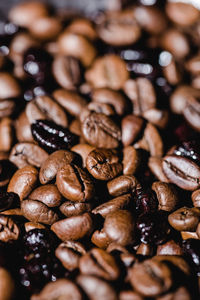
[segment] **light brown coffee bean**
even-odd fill
[[[37,145],[32,143],[28,143],[24,142],[25,143],[21,143],[15,144],[11,151],[10,155],[9,160],[15,164],[18,168],[22,168],[28,165],[32,165],[39,168],[46,161],[48,157],[48,153],[39,146]]]
[[[13,278],[12,279],[11,275],[5,268],[1,267],[0,268],[0,292],[1,290],[0,296],[0,300],[10,300],[12,299],[14,295],[15,285]]]
[[[112,120],[112,119],[105,115],[101,113],[97,113],[93,112],[86,117],[82,123],[82,128],[81,126],[83,136],[86,141],[93,146],[95,146],[101,148],[114,148],[118,147],[119,142],[121,138],[121,134],[120,129]]]
[[[43,184],[45,184],[49,182],[54,179],[57,173],[57,171],[65,165],[70,163],[74,160],[75,156],[75,154],[69,151],[65,150],[58,150],[49,155],[49,157],[45,160],[41,166],[39,176],[40,182]]]
[[[64,127],[67,127],[68,123],[67,117],[61,106],[55,102],[52,98],[46,95],[42,95],[44,96],[38,96],[33,100],[28,103],[25,110],[29,123],[31,124],[40,119],[49,119],[54,121],[55,123]]]
[[[40,201],[27,199],[28,200],[23,200],[21,203],[21,209],[24,216],[30,221],[36,223],[40,223],[48,225],[51,225],[57,221],[58,221],[58,216],[56,212],[55,212],[50,208],[46,205]]]
[[[81,156],[82,157],[83,167],[86,167],[86,161],[87,157],[91,151],[95,149],[96,148],[92,146],[87,144],[77,144],[71,148],[71,151],[75,152]]]
[[[97,248],[94,248],[80,258],[79,265],[80,270],[82,274],[91,275],[95,275],[104,279],[109,280],[116,280],[119,276],[120,271],[113,256],[101,249]]]
[[[52,67],[53,73],[53,74],[58,84],[63,88],[71,90],[74,90],[77,85],[79,84],[81,75],[80,72],[80,68],[78,60],[73,57],[65,56],[61,56],[59,55],[55,57]]]
[[[13,121],[9,118],[4,118],[0,120],[0,151],[6,152],[10,151],[13,140],[12,122]]]
[[[141,77],[134,80],[132,79],[126,81],[123,88],[126,95],[129,97],[133,104],[133,109],[134,115],[141,115],[146,111],[155,107],[156,105],[156,97],[154,88],[150,80]]]
[[[148,110],[143,113],[143,116],[146,120],[159,128],[163,129],[167,126],[169,119],[169,114],[167,110],[163,110],[155,108],[153,108]]]
[[[183,252],[181,247],[178,243],[173,240],[170,240],[163,244],[159,245],[158,244],[157,251],[157,255],[183,255]]]
[[[0,217],[0,241],[4,242],[8,242],[14,240],[18,240],[20,234],[20,230],[17,224],[13,221],[12,217],[6,216],[1,214]]]
[[[94,232],[91,238],[92,243],[96,246],[103,249],[106,249],[111,242],[111,241],[108,237],[104,230],[102,229],[101,231],[97,230]]]
[[[45,226],[44,225],[40,223],[30,222],[26,222],[24,225],[26,233],[27,232],[28,232],[34,229],[45,229]]]
[[[162,166],[165,174],[171,183],[173,183],[177,185],[183,189],[192,191],[198,189],[200,186],[200,167],[192,161],[186,158],[173,155],[168,155],[163,158]]]
[[[88,156],[86,160],[86,165],[87,169],[94,178],[101,180],[111,180],[122,172],[122,165],[119,161],[119,156],[118,158],[117,153],[115,150],[107,149],[96,149],[92,151],[91,151]]]
[[[60,205],[61,203],[62,197],[55,184],[48,184],[46,185],[40,186],[33,190],[29,196],[28,198],[32,200],[36,200],[41,202],[48,206],[49,207],[55,207]]]
[[[132,10],[126,10],[119,12],[115,11],[111,12],[107,12],[104,16],[100,21],[97,27],[97,30],[100,37],[103,41],[107,43],[112,45],[117,46],[129,45],[137,41],[140,36],[141,30],[140,32],[140,28],[136,22]]]
[[[123,174],[126,175],[131,175],[135,174],[136,171],[140,163],[141,158],[140,157],[139,153],[135,148],[131,146],[128,146],[123,148],[123,162],[122,160],[123,168]]]
[[[54,17],[46,16],[39,16],[38,18],[34,19],[32,23],[28,28],[31,35],[37,39],[42,41],[46,41],[51,40],[57,37],[57,36],[60,32],[62,28],[61,22],[60,22],[58,18]]]
[[[169,181],[169,179],[168,179],[163,171],[162,166],[162,160],[164,159],[157,157],[150,157],[148,162],[148,166],[153,174],[154,174],[156,178],[162,182],[168,183]]]
[[[134,115],[126,115],[122,120],[121,124],[122,132],[122,142],[124,146],[128,146],[134,143],[138,136],[141,132],[143,128],[144,122],[145,121],[141,118]]]
[[[90,212],[92,208],[92,204],[91,203],[83,202],[65,201],[59,208],[59,209],[62,213],[64,215],[67,217],[76,216],[82,214],[86,212]]]
[[[58,47],[59,51],[62,55],[75,57],[76,58],[80,60],[85,67],[89,67],[92,63],[96,55],[96,50],[92,43],[82,36],[71,32],[66,29],[65,31],[61,33],[58,39]]]
[[[44,287],[40,292],[40,293],[31,297],[31,300],[53,300],[57,299],[70,300],[81,300],[83,299],[80,291],[76,285],[71,281],[67,279],[61,278],[62,279],[58,279],[54,282],[50,282],[44,286]]]
[[[15,128],[16,136],[19,142],[34,142],[33,136],[32,136],[30,124],[26,115],[25,111],[23,111],[19,116],[15,122]]]
[[[159,206],[157,207],[161,210],[169,211],[169,212],[174,210],[179,202],[179,200],[177,192],[175,188],[172,184],[164,183],[166,182],[157,181],[152,184],[152,190],[155,191],[158,200]]]
[[[85,74],[86,79],[93,87],[98,88],[110,88],[114,90],[118,90],[122,88],[129,76],[128,71],[127,71],[125,62],[118,56],[113,54],[108,54],[104,56],[96,59],[92,66]]]
[[[170,2],[166,4],[166,12],[168,16],[175,24],[185,27],[190,26],[196,22],[199,18],[200,17],[199,10],[189,3],[181,3],[181,1],[177,3]]]
[[[196,231],[197,226],[200,220],[200,209],[196,208],[193,208],[183,207],[175,211],[169,215],[168,220],[169,224],[175,229],[179,231]]]
[[[121,196],[120,196],[106,202],[98,206],[92,210],[92,213],[95,214],[99,214],[105,218],[109,213],[116,211],[120,209],[127,209],[131,201],[131,194],[126,194]]]
[[[67,26],[68,31],[72,32],[73,33],[81,35],[89,39],[90,40],[94,40],[97,38],[97,34],[93,26],[92,22],[90,22],[90,20],[82,18],[78,18],[73,20],[72,21],[68,27]]]
[[[56,176],[56,182],[58,189],[63,196],[68,199],[72,201],[83,202],[90,200],[93,197],[94,193],[94,186],[92,181],[89,176],[89,174],[79,167],[73,164],[66,164],[66,165],[59,169]]]
[[[87,101],[82,97],[80,96],[75,92],[67,90],[61,89],[59,89],[54,91],[53,95],[57,102],[69,113],[73,116],[78,117],[79,117],[81,112],[86,105],[87,105]]]
[[[129,211],[125,210],[118,210],[108,214],[105,219],[104,225],[104,229],[106,234],[111,241],[116,242],[121,245],[124,246],[131,244],[133,241],[134,233],[133,235],[135,224],[133,217]]]
[[[86,254],[86,251],[84,247],[81,243],[72,241],[68,241],[61,243],[57,248],[55,252],[55,256],[60,260],[62,264],[67,270],[72,271],[75,269],[77,269],[79,265],[79,261],[81,257],[81,256]]]
[[[14,100],[13,99],[9,99],[1,100],[0,98],[0,118],[8,117],[12,115],[16,107],[16,104]]]
[[[197,190],[192,193],[192,200],[194,207],[200,207],[200,189]]]
[[[107,187],[110,195],[115,196],[120,196],[129,192],[134,192],[137,184],[138,184],[138,182],[136,178],[132,175],[122,175],[120,176],[115,178],[107,183]]]
[[[77,240],[82,238],[87,235],[91,232],[93,226],[91,217],[88,213],[84,213],[84,214],[77,216],[75,216],[61,220],[58,221],[51,226],[51,230],[63,241],[70,240]]]
[[[20,92],[20,87],[18,83],[14,77],[9,73],[5,72],[0,72],[0,99],[5,99],[5,100],[9,98],[14,98],[19,96],[21,91]]]
[[[116,300],[118,299],[115,291],[107,282],[97,277],[90,275],[79,275],[76,280],[77,282],[81,287],[89,298],[91,300],[103,300],[101,299],[108,300]]]
[[[7,190],[9,192],[13,192],[19,195],[20,200],[22,200],[28,196],[31,192],[35,186],[38,179],[38,171],[32,166],[28,165],[16,171],[12,177],[9,183]]]

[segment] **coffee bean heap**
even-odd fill
[[[200,296],[200,156],[200,11],[190,4],[176,1],[141,1],[111,1],[115,9],[88,16],[56,13],[40,2],[27,1],[12,8],[7,19],[2,17],[0,21],[0,300],[49,300],[53,299],[88,300],[165,300],[172,299],[197,300]]]

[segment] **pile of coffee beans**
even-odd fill
[[[118,300],[197,300],[200,296],[200,10],[186,1],[116,1],[114,10],[99,11],[96,15],[83,16],[73,12],[56,12],[40,2],[27,1],[12,8],[8,16],[0,18],[0,300]]]

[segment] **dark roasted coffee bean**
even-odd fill
[[[62,200],[62,197],[55,184],[48,184],[46,185],[40,186],[33,190],[31,194],[30,194],[28,198],[32,200],[35,200],[40,201],[49,207],[56,207],[60,205]]]
[[[19,199],[18,195],[12,192],[9,193],[9,192],[0,191],[0,211],[4,211],[8,209],[13,205],[17,206],[19,203]]]
[[[179,231],[196,231],[197,226],[200,220],[200,209],[196,208],[193,208],[183,207],[179,209],[170,214],[168,218],[169,224],[175,229]]]
[[[151,190],[147,190],[139,185],[135,187],[136,188],[134,196],[134,202],[135,208],[137,215],[140,215],[144,213],[148,213],[156,211],[158,204],[158,202],[155,196]]]
[[[200,275],[200,251],[199,253],[200,245],[200,240],[192,239],[188,239],[184,241],[183,240],[182,248],[183,246],[183,250],[187,258],[188,258],[192,265],[198,276]]]
[[[138,150],[137,150],[132,146],[126,146],[128,147],[124,147],[123,152],[123,162],[122,160],[123,168],[123,174],[126,175],[134,175],[137,170],[140,164],[140,160],[141,158]]]
[[[8,242],[13,240],[17,240],[18,239],[20,234],[20,230],[17,224],[13,221],[11,217],[2,215],[0,215],[0,241],[4,242]]]
[[[62,149],[67,149],[71,147],[74,143],[76,139],[74,134],[71,133],[68,129],[58,125],[52,121],[44,120],[37,120],[36,122],[31,125],[31,129],[34,139],[38,142],[41,147],[45,149],[49,152],[51,152]]]
[[[122,120],[121,126],[122,128],[122,142],[124,146],[127,146],[133,144],[136,140],[141,132],[144,124],[144,120],[134,115],[126,115]]]

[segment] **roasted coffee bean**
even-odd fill
[[[26,105],[26,110],[25,110],[29,123],[31,124],[40,119],[48,119],[54,121],[55,123],[64,127],[67,127],[68,123],[68,121],[65,113],[61,107],[61,106],[56,103],[51,97],[45,95],[43,96],[39,96],[34,99]]]
[[[29,25],[29,30],[32,36],[39,40],[44,41],[52,40],[53,39],[57,37],[57,36],[60,32],[62,28],[61,22],[57,18],[48,16],[40,16],[34,20],[33,21],[31,25],[30,27]]]
[[[128,115],[122,119],[121,128],[122,126],[122,142],[124,146],[127,146],[133,144],[142,130],[144,123],[143,119],[133,115]]]
[[[14,100],[13,99],[9,99],[1,100],[0,98],[0,118],[8,117],[12,115],[14,112],[16,108],[16,104]]]
[[[67,241],[65,242],[60,244],[56,250],[55,253],[56,256],[61,262],[66,269],[71,271],[79,267],[79,261],[81,257],[81,256],[86,254],[86,251],[84,247],[81,243],[72,241]]]
[[[22,200],[28,196],[31,192],[35,186],[38,179],[38,171],[32,166],[28,165],[24,167],[15,172],[9,183],[8,187],[7,192],[13,192],[19,195],[20,200]]]
[[[90,69],[86,71],[85,75],[86,79],[90,84],[96,88],[110,88],[114,90],[118,90],[123,87],[124,83],[125,83],[129,76],[128,71],[127,71],[125,62],[120,58],[116,55],[110,54],[100,58],[97,58]]]
[[[123,162],[122,160],[123,168],[123,174],[126,175],[134,175],[137,170],[139,166],[141,158],[140,157],[139,153],[135,148],[131,146],[126,146],[128,147],[124,147],[123,152]]]
[[[143,116],[146,120],[159,128],[163,129],[166,128],[167,125],[169,120],[169,114],[167,110],[162,110],[155,108],[153,108],[148,110],[143,113]]]
[[[181,246],[182,245],[180,245],[173,240],[170,240],[165,243],[160,245],[158,245],[157,250],[157,255],[182,255],[183,253]]]
[[[130,272],[130,282],[134,289],[142,295],[145,296],[149,297],[154,297],[158,296],[163,293],[168,291],[171,287],[173,283],[172,279],[172,275],[170,270],[168,266],[161,261],[155,261],[150,259],[148,260],[143,261],[145,262],[138,263],[134,265]]]
[[[106,249],[111,242],[112,242],[107,235],[104,230],[98,231],[100,230],[96,230],[93,234],[91,238],[92,243],[98,247],[104,249]]]
[[[1,267],[0,268],[0,281],[1,283],[0,288],[1,292],[0,299],[3,300],[8,300],[12,299],[14,294],[15,286],[13,278],[12,278],[10,273],[5,268]]]
[[[196,207],[200,207],[200,190],[197,190],[193,192],[192,195],[192,201],[194,206]]]
[[[196,231],[197,226],[200,220],[200,209],[196,208],[193,208],[183,207],[179,209],[170,214],[168,218],[169,224],[174,228],[179,231]]]
[[[19,168],[22,168],[26,166],[31,165],[37,167],[41,167],[42,164],[47,160],[48,156],[47,152],[37,145],[32,143],[18,143],[11,149],[9,160],[13,163]]]
[[[125,210],[118,210],[108,214],[105,219],[104,225],[104,229],[106,234],[111,241],[116,242],[123,246],[129,245],[133,243],[135,222],[134,221],[133,217],[129,211]]]
[[[42,202],[37,200],[33,200],[27,199],[29,200],[23,200],[21,203],[21,209],[23,214],[26,218],[32,222],[39,223],[48,224],[46,225],[51,225],[57,221],[58,221],[58,217],[57,213],[52,210],[52,209]]]
[[[112,180],[107,183],[108,190],[110,195],[115,196],[119,196],[125,194],[129,192],[134,192],[135,189],[137,184],[138,184],[137,179],[132,175],[122,175]]]
[[[6,99],[4,100],[11,98],[17,98],[19,95],[20,97],[20,87],[18,83],[14,77],[10,74],[6,72],[0,72],[0,98],[1,100]]]
[[[136,187],[134,195],[134,199],[135,210],[138,216],[145,213],[145,214],[148,213],[155,212],[157,208],[158,204],[157,198],[156,198],[154,193],[149,189],[147,189],[143,187],[138,184]]]
[[[101,113],[97,113],[93,112],[86,117],[82,123],[82,133],[84,138],[90,145],[101,148],[114,148],[118,147],[120,139],[121,139],[121,133],[119,127],[107,116]]]
[[[4,118],[0,120],[0,151],[6,151],[4,152],[10,151],[13,140],[12,125],[12,120],[9,118]]]
[[[19,142],[34,142],[33,136],[32,136],[30,124],[28,120],[25,112],[22,112],[19,116],[15,122],[15,128],[16,136]]]
[[[166,176],[163,170],[162,165],[162,161],[163,159],[159,157],[150,157],[148,162],[148,166],[153,174],[154,174],[156,178],[162,182],[168,183],[169,181],[169,180]]]
[[[74,90],[76,86],[80,83],[81,75],[80,65],[77,59],[73,57],[67,56],[56,56],[54,60],[52,65],[53,73],[54,76],[59,85],[63,88],[71,90]]]
[[[29,196],[28,198],[31,200],[35,200],[40,201],[49,207],[55,207],[60,205],[61,203],[62,197],[56,186],[56,185],[51,184],[47,184],[47,185],[40,186],[33,190]]]
[[[85,212],[90,212],[92,208],[92,204],[91,203],[83,202],[65,201],[59,208],[59,209],[62,213],[64,215],[67,217],[76,216],[84,213]]]
[[[34,229],[45,229],[45,226],[39,223],[30,222],[26,222],[24,225],[26,233],[27,232],[28,232]]]
[[[98,25],[97,30],[100,37],[103,41],[107,43],[112,45],[117,46],[129,45],[137,41],[140,36],[140,28],[136,22],[134,18],[133,12],[130,10],[125,10],[127,11],[119,12],[108,12],[101,21]]]
[[[109,300],[117,300],[117,296],[115,291],[114,288],[105,281],[95,276],[87,275],[79,275],[77,278],[77,282],[81,287],[89,298],[89,299],[94,300],[102,300],[100,299]]]
[[[166,12],[168,16],[172,21],[178,25],[183,26],[190,26],[196,22],[198,20],[199,16],[199,12],[197,8],[189,3],[181,3],[181,1],[177,3],[167,3],[166,8]]]
[[[36,122],[31,125],[31,129],[33,137],[39,144],[42,148],[46,149],[48,152],[52,152],[57,150],[69,148],[74,144],[75,140],[75,135],[71,133],[68,129],[56,124],[52,121],[46,120],[37,120]]]
[[[10,192],[0,191],[0,210],[1,212],[6,210],[10,208],[13,205],[18,205],[19,203],[19,199],[18,195],[12,192],[8,193]]]
[[[78,216],[74,216],[66,219],[60,220],[55,223],[51,226],[51,228],[60,239],[64,241],[69,240],[77,240],[82,238],[87,235],[91,232],[93,226],[91,217],[88,213],[84,213],[84,214]]]
[[[92,210],[92,213],[95,214],[99,214],[103,216],[104,218],[110,213],[116,211],[120,209],[127,209],[131,201],[131,194],[127,194],[123,195],[108,201],[98,206]]]
[[[72,162],[75,158],[75,154],[69,151],[65,150],[58,150],[53,153],[45,160],[41,166],[39,176],[40,182],[43,184],[45,184],[49,182],[54,179],[56,175],[58,170],[64,166],[66,164],[72,163]]]
[[[82,35],[89,39],[90,40],[95,40],[97,38],[97,34],[94,28],[93,23],[89,20],[81,18],[77,18],[73,20],[72,21],[68,27],[68,30],[71,32]]]
[[[161,210],[169,211],[169,212],[174,210],[179,202],[179,200],[177,192],[174,186],[170,184],[162,182],[154,182],[152,186],[152,188],[155,192],[158,200],[159,206],[157,207]]]
[[[163,158],[162,167],[163,165],[163,170],[169,181],[177,185],[183,189],[192,191],[197,189],[200,185],[200,167],[192,161],[186,158],[179,156],[172,155],[168,155]]]
[[[119,269],[116,263],[114,258],[110,254],[105,251],[101,249],[95,248],[91,250],[86,254],[81,257],[79,263],[79,267],[82,274],[91,275],[95,275],[104,279],[111,280],[116,280],[119,276]]]
[[[73,116],[78,117],[79,117],[83,109],[87,104],[87,101],[77,93],[76,92],[63,89],[59,89],[54,91],[53,95],[56,101],[69,113]]]
[[[119,158],[116,153],[115,150],[105,149],[96,149],[92,151],[91,151],[88,156],[86,160],[86,166],[88,170],[94,178],[101,180],[111,180],[122,172],[122,165],[119,161]]]
[[[174,149],[173,154],[191,159],[192,160],[198,164],[200,164],[200,143],[197,141],[192,140],[190,141],[183,142]]]
[[[0,241],[4,242],[8,242],[13,240],[17,240],[18,239],[20,234],[20,230],[17,224],[13,221],[11,217],[2,215],[0,215]]]
[[[186,66],[187,70],[193,74],[194,75],[199,75],[200,73],[199,64],[200,60],[200,56],[198,55],[197,55],[193,57],[186,62]]]
[[[58,189],[63,196],[68,199],[72,201],[83,202],[90,200],[93,197],[94,193],[94,186],[92,181],[87,173],[82,169],[76,165],[74,164],[66,164],[66,165],[59,169],[56,176],[56,182]]]
[[[51,282],[46,285],[45,286],[40,293],[31,297],[32,300],[46,300],[63,299],[70,300],[68,299],[75,300],[81,300],[83,299],[81,293],[76,285],[71,281],[63,278],[64,279],[59,279],[55,282]]]

